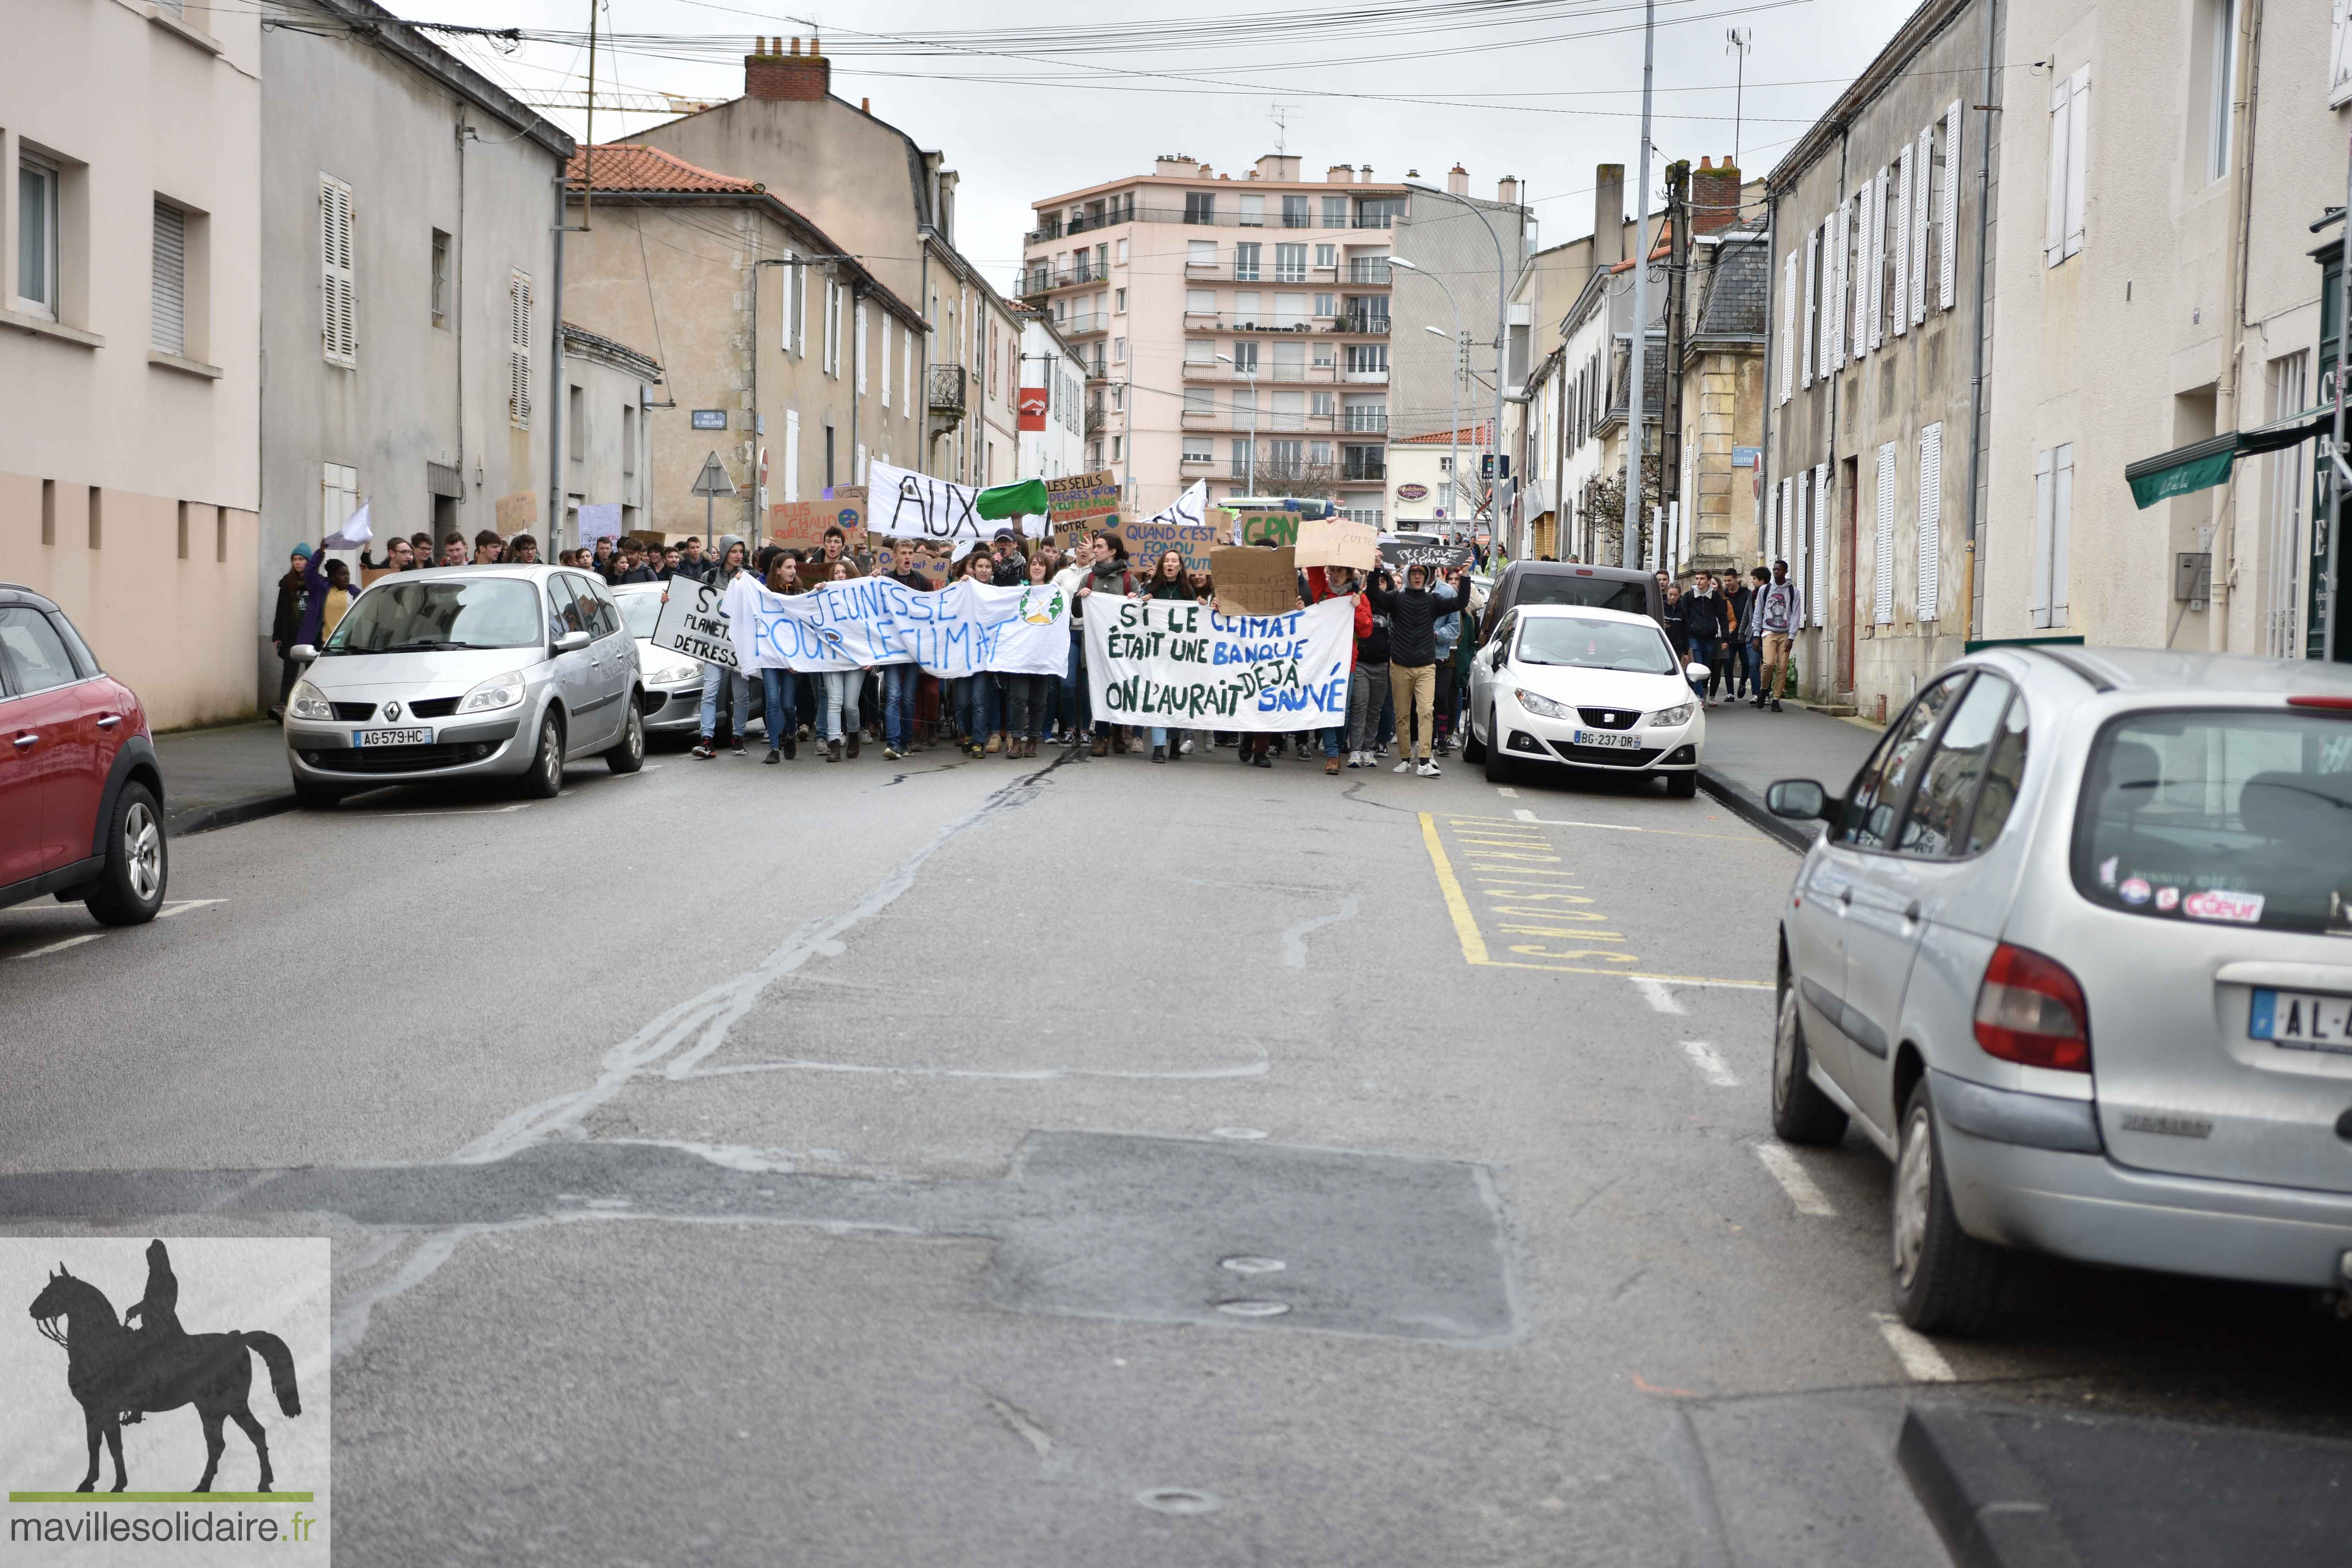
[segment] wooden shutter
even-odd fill
[[[854,330],[853,347],[856,390],[862,395],[867,389],[866,358],[867,354],[867,311],[861,301],[854,307]]]
[[[2071,82],[2054,82],[2051,94],[2045,209],[2045,267],[2054,267],[2064,259],[2068,209],[2067,178],[2073,103]]]
[[[1798,254],[1793,249],[1786,255],[1784,265],[1783,306],[1780,340],[1780,371],[1779,401],[1784,405],[1790,399],[1792,386],[1791,362],[1795,348],[1794,329],[1797,297],[1797,281]]]
[[[527,430],[530,427],[533,400],[532,328],[532,284],[529,275],[512,269],[509,280],[509,417],[512,427]]]
[[[1807,549],[1810,584],[1809,603],[1810,625],[1819,627],[1825,624],[1824,606],[1828,586],[1827,522],[1831,501],[1831,468],[1825,461],[1814,468],[1814,500]]]
[[[2070,258],[2081,250],[2084,236],[2087,184],[2088,67],[2080,68],[2069,80],[2071,103],[2068,120],[2067,174],[2065,195],[2063,255]]]
[[[1941,422],[1927,426],[1920,435],[1916,566],[1916,617],[1924,623],[1938,619],[1940,577]]]
[[[891,406],[892,320],[887,310],[878,312],[879,347],[878,386],[881,405],[886,409]]]
[[[151,298],[151,345],[155,352],[176,357],[184,356],[186,350],[185,298],[185,217],[180,209],[160,201],[153,203],[152,278]]]
[[[1893,244],[1894,249],[1891,297],[1888,302],[1894,334],[1903,336],[1908,330],[1915,181],[1915,147],[1906,143],[1896,160],[1896,186]]]
[[[1867,287],[1868,290],[1868,343],[1874,351],[1884,342],[1884,321],[1883,303],[1885,255],[1886,200],[1889,171],[1882,166],[1873,180],[1869,201],[1869,216]]]
[[[1816,231],[1808,235],[1804,264],[1801,361],[1801,385],[1809,388],[1813,382],[1818,334],[1818,298],[1817,282],[1821,252],[1821,235]]]
[[[2073,443],[2060,446],[2053,451],[2053,520],[2050,569],[2050,593],[2052,626],[2063,627],[2070,619],[2068,582],[2071,536],[2071,500],[2074,477]]]
[[[327,363],[355,368],[355,281],[353,261],[353,206],[350,184],[321,173],[320,204],[321,258],[322,350]]]
[[[788,408],[785,413],[784,426],[783,462],[782,476],[782,500],[787,502],[797,502],[800,499],[798,480],[800,462],[801,419],[797,409]]]
[[[1874,621],[1877,624],[1889,624],[1893,621],[1896,447],[1892,441],[1882,444],[1877,453],[1875,500]]]
[[[1923,323],[1926,311],[1929,206],[1934,192],[1932,174],[1934,165],[1934,126],[1932,122],[1919,131],[1913,159],[1915,187],[1912,207],[1910,250],[1911,282],[1908,301],[1909,319],[1914,326]]]
[[[1761,540],[1768,557],[1778,554],[1778,537],[1781,483],[1776,482],[1767,488],[1764,499],[1764,514]]]
[[[2053,526],[2054,489],[2053,453],[2046,449],[2036,453],[2034,472],[2036,502],[2030,600],[2032,626],[2044,629],[2052,626],[2051,584],[2051,564]]]
[[[1831,368],[1841,371],[1846,363],[1846,300],[1849,273],[1849,205],[1842,199],[1832,217],[1831,244],[1832,299],[1828,331],[1831,346]]]
[[[1955,308],[1962,133],[1962,103],[1957,99],[1948,108],[1945,115],[1944,156],[1944,178],[1940,218],[1938,309],[1948,310]]]
[[[1851,202],[1853,231],[1850,239],[1851,302],[1848,308],[1853,358],[1859,363],[1868,353],[1867,270],[1870,198],[1871,186],[1866,181]]]

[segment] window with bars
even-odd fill
[[[151,346],[155,353],[184,358],[187,349],[186,295],[186,260],[187,222],[183,210],[159,199],[153,203],[152,258],[151,292]]]
[[[1919,489],[1916,574],[1916,616],[1921,622],[1932,622],[1939,617],[1942,479],[1941,459],[1941,422],[1923,428],[1919,437]]]
[[[430,311],[432,322],[436,327],[446,328],[450,297],[450,235],[435,228],[431,233],[430,263]]]
[[[514,428],[528,430],[530,426],[532,412],[532,283],[530,276],[518,269],[509,272],[509,419]]]
[[[1882,444],[1877,452],[1874,502],[1874,623],[1890,625],[1894,620],[1897,445],[1892,441]]]
[[[356,360],[356,296],[353,245],[354,214],[352,186],[322,171],[320,180],[322,331],[322,353],[327,363],[355,369]]]

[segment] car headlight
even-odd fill
[[[693,679],[698,674],[699,667],[697,662],[688,659],[679,659],[673,662],[663,662],[644,670],[644,679],[650,685],[666,685]]]
[[[1654,726],[1668,727],[1680,725],[1687,721],[1696,710],[1694,703],[1685,703],[1656,711],[1650,716],[1649,722]]]
[[[294,718],[310,721],[331,720],[334,716],[331,704],[313,683],[304,679],[297,684],[288,705],[288,711]]]
[[[516,670],[493,677],[479,683],[466,694],[457,708],[457,714],[470,714],[499,710],[517,705],[522,700],[526,683],[524,672]]]
[[[1565,720],[1576,717],[1574,710],[1568,706],[1521,689],[1514,689],[1513,695],[1516,700],[1529,712],[1541,717]]]

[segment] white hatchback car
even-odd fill
[[[1507,610],[1470,665],[1464,755],[1466,762],[1484,762],[1489,782],[1508,783],[1519,766],[1542,764],[1665,779],[1669,795],[1693,797],[1706,725],[1705,711],[1660,626],[1647,616],[1585,605],[1521,605]],[[1703,680],[1706,667],[1693,666],[1692,672]]]
[[[1828,824],[1802,863],[1780,919],[1773,1126],[1789,1142],[1834,1143],[1852,1121],[1895,1163],[1891,1223],[1895,1298],[1905,1321],[1926,1331],[1979,1332],[1993,1321],[2010,1248],[2030,1248],[2088,1262],[2343,1290],[2352,1284],[2352,671],[2322,664],[2160,651],[2072,647],[1988,648],[1937,675],[1894,722],[1841,800],[1809,780],[1773,784],[1766,798],[1778,816]]]

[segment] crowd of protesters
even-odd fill
[[[1803,597],[1784,560],[1752,569],[1745,581],[1736,574],[1696,573],[1687,589],[1662,571],[1656,574],[1664,601],[1663,623],[1669,639],[1685,667],[1703,666],[1706,674],[1691,681],[1696,695],[1713,707],[1728,699],[1778,712],[1792,637],[1803,624]]]

